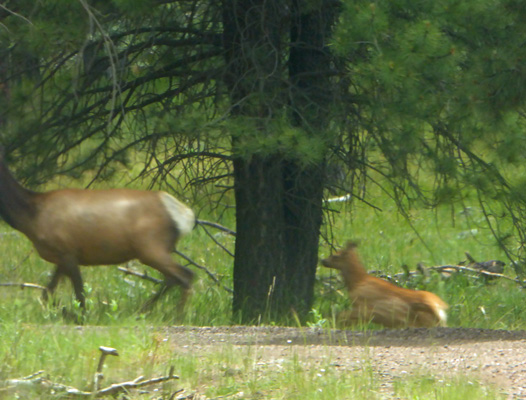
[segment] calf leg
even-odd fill
[[[347,326],[352,326],[361,323],[366,323],[364,324],[371,322],[372,316],[364,314],[364,312],[358,309],[359,308],[354,306],[349,310],[344,310],[338,313],[337,317],[337,321],[340,325]]]

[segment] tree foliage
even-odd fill
[[[525,154],[524,115],[525,6],[514,0],[363,1],[284,1],[125,0],[29,1],[5,1],[0,11],[0,111],[1,137],[10,158],[33,183],[43,182],[54,174],[79,174],[86,169],[96,170],[95,179],[110,175],[119,164],[129,165],[137,152],[145,155],[142,173],[154,182],[166,182],[169,176],[192,189],[196,199],[220,207],[224,194],[233,188],[243,240],[236,245],[236,269],[254,273],[262,296],[269,296],[269,283],[278,275],[282,294],[291,292],[304,300],[295,308],[302,314],[310,306],[316,254],[305,249],[317,245],[324,188],[353,194],[353,198],[368,201],[367,184],[381,184],[405,214],[416,201],[431,206],[460,203],[473,188],[499,242],[516,260],[525,241],[525,181],[518,173]],[[244,276],[239,279],[244,286],[240,309],[252,284]],[[306,275],[303,290],[294,290],[294,281]],[[250,318],[262,312],[260,296]],[[298,231],[312,234],[300,238]],[[187,187],[173,190],[188,193]]]
[[[468,190],[475,189],[490,224],[502,246],[511,235],[519,238],[519,248],[524,242],[524,202],[516,196],[522,189],[523,183],[514,176],[506,175],[511,163],[521,162],[525,147],[523,108],[525,99],[523,94],[525,74],[523,63],[526,55],[522,43],[525,31],[520,21],[526,9],[514,1],[494,1],[462,2],[445,0],[412,2],[406,1],[350,1],[345,3],[334,41],[334,51],[346,60],[348,85],[344,88],[355,137],[349,143],[361,143],[362,154],[381,153],[380,158],[361,157],[362,169],[372,168],[386,176],[393,185],[392,194],[402,210],[406,210],[414,200],[423,201],[430,206],[446,203],[453,204],[462,201]],[[505,227],[510,220],[514,223],[513,234]]]
[[[5,74],[9,103],[4,112],[8,125],[3,134],[11,154],[35,154],[34,162],[24,159],[24,169],[37,182],[55,173],[78,173],[79,169],[96,169],[101,173],[110,173],[115,163],[126,163],[130,149],[145,150],[150,156],[146,163],[148,169],[154,168],[157,178],[162,178],[179,162],[188,160],[187,154],[221,159],[225,154],[218,127],[203,134],[205,121],[221,118],[215,104],[222,91],[218,83],[221,77],[221,42],[219,9],[205,2],[153,2],[144,1],[122,2],[91,2],[80,0],[72,3],[63,1],[15,3],[13,12],[23,11],[24,19],[8,12],[2,32]],[[20,58],[29,66],[21,69]]]

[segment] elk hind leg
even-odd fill
[[[46,291],[45,289],[42,294],[42,300],[47,303],[49,296],[53,294],[60,280],[60,279],[64,274],[62,270],[59,266],[56,266],[53,274],[50,281],[46,287]]]
[[[162,273],[165,277],[165,282],[161,289],[150,298],[143,306],[140,310],[143,312],[150,308],[168,289],[175,285],[182,287],[182,296],[177,308],[178,312],[182,313],[187,300],[189,298],[191,291],[191,284],[194,274],[191,270],[179,264],[172,259],[170,253],[166,253],[155,258],[149,257],[140,258],[139,260],[146,265],[148,265]]]

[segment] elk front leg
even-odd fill
[[[62,265],[62,269],[64,274],[70,279],[75,293],[76,299],[79,303],[81,308],[85,310],[85,295],[83,285],[83,280],[81,275],[79,266],[75,263],[69,262]]]

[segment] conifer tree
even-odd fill
[[[94,171],[94,180],[109,176],[120,164],[131,165],[136,154],[145,154],[142,175],[153,182],[181,182],[170,189],[212,207],[235,203],[237,239],[234,266],[234,311],[246,322],[290,316],[291,311],[304,318],[312,305],[320,227],[323,221],[323,197],[326,189],[368,201],[366,188],[379,176],[403,214],[416,202],[431,206],[461,203],[467,191],[474,189],[498,242],[516,260],[525,241],[525,182],[520,173],[507,175],[506,171],[519,170],[525,154],[524,113],[525,6],[514,0],[483,1],[331,0],[226,0],[219,2],[200,0],[111,0],[45,1],[14,0],[4,2],[0,12],[0,137],[9,157],[30,185],[43,182],[56,174],[80,175],[85,169]]]

